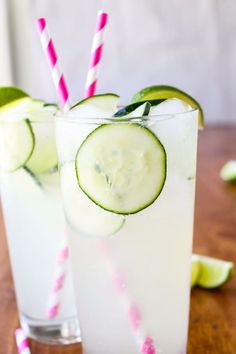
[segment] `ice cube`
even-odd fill
[[[193,110],[192,109],[192,107],[183,101],[179,99],[173,98],[169,98],[171,99],[168,99],[156,106],[152,106],[149,113],[150,116],[158,115],[162,115],[176,114],[185,112]]]

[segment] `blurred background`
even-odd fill
[[[235,120],[236,101],[235,96],[236,72],[236,0],[121,0],[117,1],[81,0],[0,0],[0,86],[13,84],[21,87],[33,96],[51,101],[57,100],[55,91],[50,76],[48,65],[44,57],[35,27],[34,20],[38,17],[46,17],[54,40],[73,99],[77,101],[83,97],[84,87],[97,11],[102,8],[110,14],[105,41],[104,53],[97,90],[98,93],[113,92],[120,94],[122,103],[128,102],[132,94],[144,87],[154,84],[166,84],[176,86],[188,92],[201,103],[205,112],[207,123],[217,123],[222,124],[231,123]]]

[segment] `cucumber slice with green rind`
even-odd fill
[[[54,117],[53,116],[58,110],[57,105],[53,104],[46,103],[45,101],[37,100],[32,100],[32,101],[29,107],[32,111],[29,115],[31,120],[32,128],[34,132],[35,140],[35,147],[33,152],[26,166],[32,173],[36,175],[49,172],[56,168],[58,163],[55,141],[53,122]]]
[[[32,128],[34,133],[35,141],[34,150],[32,154],[26,163],[26,167],[30,170],[36,175],[48,172],[56,167],[58,163],[54,132],[54,127],[52,123],[53,118],[49,113],[48,118],[51,120],[44,122],[45,121],[40,122],[36,122],[32,121]]]
[[[134,214],[146,208],[154,202],[161,192],[164,186],[166,178],[166,152],[161,142],[152,131],[145,127],[135,123],[129,123],[119,122],[111,124],[104,124],[100,126],[91,133],[87,137],[81,145],[77,152],[76,159],[76,170],[78,182],[81,188],[88,197],[95,203],[104,209],[119,214]]]
[[[84,99],[76,104],[71,108],[72,111],[76,111],[81,116],[87,118],[94,117],[94,118],[98,117],[103,118],[112,117],[112,116],[116,110],[116,108],[119,97],[118,95],[112,93],[109,93],[105,94],[101,94],[92,96],[88,98]]]
[[[149,114],[150,108],[151,106],[149,102],[146,102],[144,103],[131,112],[124,116],[122,117],[127,118],[131,118],[147,116]]]
[[[74,161],[70,162],[67,162],[62,165],[60,171],[62,191],[65,191],[63,197],[65,214],[67,221],[72,228],[81,234],[90,237],[104,237],[112,235],[118,231],[123,225],[125,220],[123,216],[106,211],[95,204],[86,196],[80,188],[77,181]]]
[[[131,113],[133,114],[134,110],[135,112],[137,108],[144,104],[143,100],[142,102],[139,102],[133,103],[129,105],[124,107],[117,111],[114,115],[114,117],[121,117],[129,115]],[[144,102],[148,103],[152,106],[158,105],[159,104],[163,102],[165,100],[159,99],[161,100],[154,100],[146,101]],[[142,116],[148,115],[150,108],[149,109],[147,108],[151,106],[146,106],[146,110]],[[134,117],[135,117],[135,115],[131,115]],[[138,117],[137,114],[136,117]],[[139,116],[141,116],[140,114]]]
[[[20,168],[25,165],[30,158],[33,152],[35,144],[35,139],[33,131],[30,123],[28,119],[16,121],[6,122],[0,122],[0,165],[2,170],[6,172],[12,172]]]
[[[38,177],[38,176],[35,175],[31,170],[24,166],[23,169],[27,172],[25,173],[29,174],[36,184],[37,185],[41,188],[42,188],[42,184]]]
[[[118,111],[114,116],[116,117],[127,118],[131,118],[147,116],[149,114],[150,108],[151,106],[149,102],[146,102],[140,105],[132,111],[124,115],[122,115],[122,113]]]
[[[199,128],[204,128],[204,116],[203,111],[200,105],[195,99],[185,92],[175,87],[166,85],[155,85],[153,86],[147,87],[134,94],[131,100],[131,103],[147,101],[154,99],[158,99],[177,98],[182,100],[187,103],[192,107],[198,109],[199,113]]]

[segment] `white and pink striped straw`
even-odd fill
[[[68,265],[69,251],[67,243],[67,240],[65,239],[58,255],[53,283],[53,284],[49,298],[47,312],[47,319],[51,319],[55,318],[58,314],[61,302],[61,292],[62,292],[66,277],[68,269]]]
[[[31,354],[31,353],[28,340],[25,335],[23,330],[20,328],[19,328],[15,330],[15,335],[16,341],[18,352],[20,354]]]
[[[51,74],[62,108],[63,111],[68,111],[71,106],[71,101],[68,89],[65,81],[64,76],[60,68],[58,57],[55,48],[54,44],[50,35],[48,29],[47,23],[45,18],[40,18],[36,20],[36,23],[40,37],[40,39],[45,55],[48,60],[49,64],[50,64]]]
[[[154,341],[146,332],[142,325],[142,316],[139,308],[135,302],[131,297],[129,291],[127,287],[127,283],[125,277],[122,272],[115,264],[114,260],[112,256],[112,251],[109,245],[106,241],[99,241],[98,247],[100,250],[106,261],[112,277],[113,283],[119,295],[125,311],[134,337],[140,354],[158,354]]]
[[[49,33],[47,23],[45,18],[40,18],[36,20],[36,23],[40,37],[41,43],[46,57],[50,65],[51,70],[51,74],[57,93],[61,103],[62,109],[65,112],[69,110],[71,106],[71,101],[70,96],[63,73],[61,71],[58,58],[52,38]],[[67,242],[63,240],[63,245],[59,253],[57,261],[55,268],[55,274],[51,292],[49,295],[49,298],[47,312],[47,318],[51,319],[55,318],[58,314],[60,306],[60,302],[61,294],[64,284],[66,276],[68,264],[68,251],[69,253]]]
[[[104,44],[104,37],[106,26],[107,26],[108,14],[102,11],[99,11],[97,17],[95,32],[93,39],[91,53],[90,62],[86,80],[85,95],[86,98],[94,95],[95,94],[98,77],[99,73],[99,69],[101,62],[102,53]]]

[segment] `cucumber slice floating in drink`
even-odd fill
[[[148,115],[153,106],[156,106],[166,100],[159,99],[161,100],[150,100],[146,102],[145,103],[141,102],[136,102],[124,107],[117,111],[114,115],[114,117],[136,117]],[[144,104],[146,103],[146,107]],[[138,110],[141,109],[141,111]],[[141,106],[142,108],[139,107]]]
[[[166,175],[166,153],[164,147],[156,136],[148,129],[138,124],[119,122],[111,124],[104,124],[100,126],[87,136],[77,152],[76,159],[76,170],[78,182],[81,188],[88,197],[95,203],[104,209],[119,214],[131,214],[136,213],[147,207],[155,201],[161,192],[165,183]]]
[[[64,200],[66,219],[72,228],[87,236],[94,237],[103,237],[111,235],[117,232],[123,225],[125,220],[123,216],[106,211],[95,204],[86,196],[80,188],[77,181],[74,161],[72,162],[67,162],[62,165],[60,173],[62,189],[66,191],[66,193],[63,198]]]
[[[104,118],[111,117],[115,113],[117,104],[119,97],[118,95],[112,93],[108,93],[106,94],[101,94],[92,96],[81,101],[72,107],[72,111],[76,111],[77,115],[83,118],[98,117]]]
[[[199,128],[204,128],[204,118],[203,111],[200,105],[195,99],[185,92],[177,88],[172,86],[162,85],[157,85],[153,86],[147,87],[134,94],[131,100],[131,103],[147,101],[155,99],[161,99],[176,98],[181,100],[185,102],[194,108],[197,108],[199,112]]]
[[[33,152],[35,144],[34,134],[30,123],[28,119],[23,120],[7,122],[1,122],[0,127],[0,165],[2,170],[6,172],[12,172],[20,168],[25,165],[30,158]]]
[[[45,121],[39,122],[32,122],[32,128],[34,133],[35,143],[33,152],[26,164],[26,167],[30,170],[35,174],[41,174],[49,171],[54,169],[58,162],[55,142],[54,133],[54,128],[53,124],[49,121],[49,122]],[[47,118],[52,120],[53,118],[49,113]]]
[[[125,118],[130,117],[136,117],[147,116],[149,113],[151,106],[152,105],[148,102],[142,103],[137,102],[139,103],[132,104],[122,108],[115,113],[114,116],[115,117]]]
[[[204,256],[198,256],[201,268],[199,276],[197,280],[197,285],[203,288],[212,289],[217,288],[223,285],[232,277],[234,269],[234,265],[232,262],[226,261]]]

